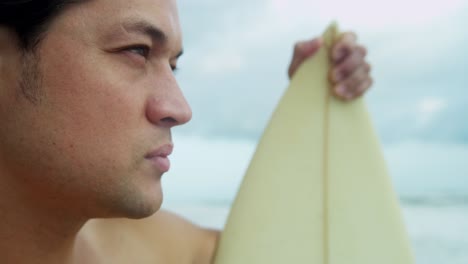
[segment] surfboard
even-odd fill
[[[363,99],[345,103],[331,95],[328,74],[330,66],[329,55],[330,49],[338,35],[337,26],[333,23],[323,35],[324,44],[317,54],[303,64],[295,75],[275,111],[258,145],[231,209],[215,257],[215,264],[270,264],[299,263],[322,264],[409,264],[414,262],[408,238],[402,218],[398,201],[388,174],[378,138],[375,133]]]

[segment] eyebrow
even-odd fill
[[[167,45],[169,39],[166,33],[162,30],[156,26],[144,20],[136,20],[132,21],[129,21],[122,24],[123,28],[128,32],[132,32],[149,36],[154,42],[158,42],[162,45]],[[180,50],[175,57],[177,59],[183,55],[184,51]]]

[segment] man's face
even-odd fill
[[[152,156],[166,156],[171,144],[171,127],[190,121],[191,112],[176,82],[172,70],[182,49],[180,27],[175,1],[171,0],[94,0],[71,6],[54,20],[34,56],[15,56],[8,56],[12,70],[1,71],[4,89],[0,94],[0,174],[10,175],[9,181],[23,188],[24,193],[31,197],[40,196],[44,201],[66,206],[90,217],[120,216],[141,217],[151,214],[160,207],[162,197],[159,178],[168,167],[164,159]],[[32,99],[20,92],[22,87]]]

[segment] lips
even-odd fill
[[[168,157],[172,153],[173,149],[173,145],[171,144],[166,144],[152,151],[145,156],[145,159],[149,160],[160,172],[164,173],[170,170],[170,161]]]

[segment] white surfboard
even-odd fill
[[[337,28],[333,24],[324,35],[325,44],[317,54],[299,69],[273,115],[258,146],[232,208],[221,239],[215,260],[215,264],[287,264],[291,263],[326,264],[407,264],[414,263],[410,246],[400,212],[398,201],[389,178],[378,140],[372,126],[362,98],[347,104],[331,96],[328,78],[330,47],[337,35]]]

